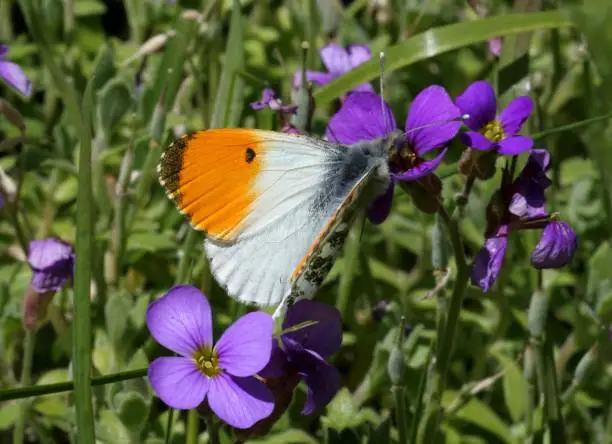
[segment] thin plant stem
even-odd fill
[[[392,388],[395,401],[396,413],[396,418],[398,434],[398,444],[408,444],[408,425],[407,421],[406,398],[406,387],[403,385],[399,385]]]
[[[209,416],[206,420],[206,426],[208,431],[209,439],[210,444],[220,444],[219,429],[218,424],[213,420],[215,419]]]
[[[442,419],[443,411],[441,407],[442,396],[446,387],[447,372],[450,365],[463,296],[469,280],[469,268],[467,264],[456,217],[451,218],[442,206],[439,211],[441,220],[447,228],[454,254],[457,273],[449,303],[448,313],[442,338],[437,339],[440,341],[435,368],[435,376],[432,380],[432,388],[428,414],[424,418],[425,424],[423,442],[435,442],[435,437],[440,431],[439,425]]]
[[[64,392],[69,392],[74,390],[74,382],[64,382],[60,383],[14,388],[0,390],[0,402],[31,397],[35,397],[52,394],[56,394]],[[147,375],[148,368],[139,369],[116,373],[104,376],[91,378],[91,386],[99,386],[132,379],[143,377]]]
[[[28,387],[31,383],[31,378],[32,364],[35,345],[35,331],[28,329],[25,332],[24,344],[23,361],[21,376],[21,387]],[[14,429],[13,440],[13,444],[23,444],[24,440],[25,427],[28,420],[30,409],[30,400],[23,400],[20,404],[20,413]]]
[[[73,374],[75,386],[76,432],[79,444],[94,444],[94,430],[91,383],[90,378],[91,346],[91,326],[90,321],[91,305],[90,300],[91,256],[93,236],[93,224],[91,194],[91,142],[92,138],[91,121],[92,95],[91,88],[94,75],[89,80],[82,104],[75,89],[56,63],[53,48],[47,39],[44,26],[36,9],[30,0],[18,0],[30,32],[39,48],[42,59],[50,73],[55,88],[65,103],[68,117],[76,128],[79,128],[80,144],[78,174],[79,179],[77,199],[76,222],[76,262],[74,284],[75,295],[74,308],[73,349]]]
[[[187,419],[186,444],[198,444],[199,426],[200,418],[197,410],[193,409],[189,410]]]

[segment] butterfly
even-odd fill
[[[356,213],[388,189],[391,177],[388,161],[391,152],[405,140],[405,134],[399,130],[379,139],[344,145],[304,136],[262,130],[233,128],[200,131],[178,139],[163,152],[157,171],[160,183],[181,212],[187,216],[192,226],[207,233],[204,247],[213,275],[230,296],[244,303],[268,306],[280,304],[279,309],[303,298],[311,298],[322,283],[340,250]]]

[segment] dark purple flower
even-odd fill
[[[304,380],[307,386],[307,399],[301,414],[307,415],[315,411],[320,411],[331,401],[340,387],[340,377],[336,369],[325,360],[339,349],[342,341],[341,320],[339,311],[331,306],[311,300],[301,300],[288,309],[283,324],[283,332],[278,340],[274,340],[272,354],[269,364],[259,374],[266,379],[291,378],[297,374]]]
[[[513,99],[501,113],[497,115],[497,103],[493,88],[487,81],[475,81],[455,100],[462,113],[470,115],[465,124],[472,130],[461,134],[462,142],[475,150],[484,151],[494,150],[503,155],[515,155],[530,150],[533,145],[533,141],[530,137],[518,135],[522,126],[532,112],[533,104],[532,99],[524,95]]]
[[[439,166],[447,150],[442,148],[457,134],[461,125],[459,119],[461,114],[443,87],[435,85],[426,88],[417,95],[411,104],[405,126],[405,144],[391,164],[393,181],[405,182],[418,181],[431,173]],[[338,112],[330,119],[326,133],[327,139],[344,144],[352,144],[366,140],[371,140],[387,136],[396,129],[396,122],[388,103],[383,103],[377,94],[366,92],[354,92],[349,95]],[[386,193],[371,203],[368,213],[370,220],[374,223],[381,223],[389,214],[394,187],[390,186]],[[433,159],[425,160],[423,156],[434,150],[441,150]]]
[[[539,269],[544,268],[560,268],[568,264],[571,260],[577,248],[577,239],[576,234],[568,223],[561,221],[553,221],[546,226],[538,243],[531,256],[531,262],[534,267]]]
[[[367,45],[357,44],[349,45],[346,49],[337,43],[331,43],[321,49],[320,54],[322,61],[329,72],[306,71],[306,80],[312,82],[320,86],[328,83],[365,62],[371,58],[371,52]],[[373,88],[369,83],[365,83],[353,89],[353,91],[363,91],[374,92]],[[293,83],[294,88],[298,88],[301,86],[302,72],[295,72]]]
[[[23,95],[27,97],[31,96],[32,88],[31,82],[22,69],[17,64],[5,60],[6,56],[8,53],[9,49],[8,45],[0,45],[0,77],[7,83],[18,91]]]
[[[59,291],[73,275],[75,254],[71,245],[58,239],[52,238],[31,241],[29,245],[28,261],[33,271],[31,282],[31,287],[37,292],[42,293]]]
[[[252,312],[240,318],[225,331],[217,343],[213,347],[213,329],[211,308],[205,296],[196,287],[180,285],[172,288],[162,297],[151,304],[147,310],[146,321],[149,331],[156,341],[179,356],[157,358],[149,366],[148,377],[152,387],[164,403],[176,409],[189,409],[197,407],[206,399],[212,411],[225,422],[236,428],[247,428],[271,414],[274,407],[273,396],[267,387],[253,376],[266,366],[270,358],[274,323],[271,316],[263,312]]]
[[[504,172],[501,189],[494,195],[487,209],[487,227],[485,244],[475,258],[472,270],[472,283],[478,286],[485,292],[491,289],[502,267],[507,247],[510,232],[523,229],[544,229],[539,242],[532,254],[531,261],[535,268],[559,268],[568,264],[577,248],[576,234],[567,223],[556,220],[557,215],[549,215],[545,208],[545,190],[551,183],[546,173],[551,158],[547,150],[535,149],[530,154],[527,164],[513,182],[507,171]]]

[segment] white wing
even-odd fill
[[[295,272],[308,258],[309,250],[318,240],[358,184],[362,183],[381,162],[381,158],[353,152],[353,148],[337,145],[305,137],[273,133],[262,133],[267,146],[262,171],[258,176],[256,186],[259,196],[245,220],[244,227],[236,238],[230,242],[225,240],[209,238],[205,241],[205,250],[210,260],[212,272],[220,284],[225,287],[229,295],[240,301],[260,305],[276,305],[290,292]]]

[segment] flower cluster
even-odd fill
[[[146,317],[148,329],[155,340],[178,356],[156,358],[150,365],[148,375],[151,385],[162,401],[173,408],[182,409],[196,408],[206,402],[209,408],[226,423],[238,429],[247,429],[276,412],[279,416],[288,407],[280,402],[282,397],[292,393],[299,380],[303,378],[308,388],[308,399],[302,413],[308,414],[321,409],[330,401],[340,387],[340,377],[335,369],[325,360],[341,346],[341,328],[339,312],[335,308],[313,301],[300,301],[288,310],[283,323],[283,331],[277,339],[273,337],[274,324],[270,315],[262,312],[252,312],[240,318],[226,330],[216,344],[213,343],[212,311],[206,298],[197,288],[179,284],[149,306]]]

